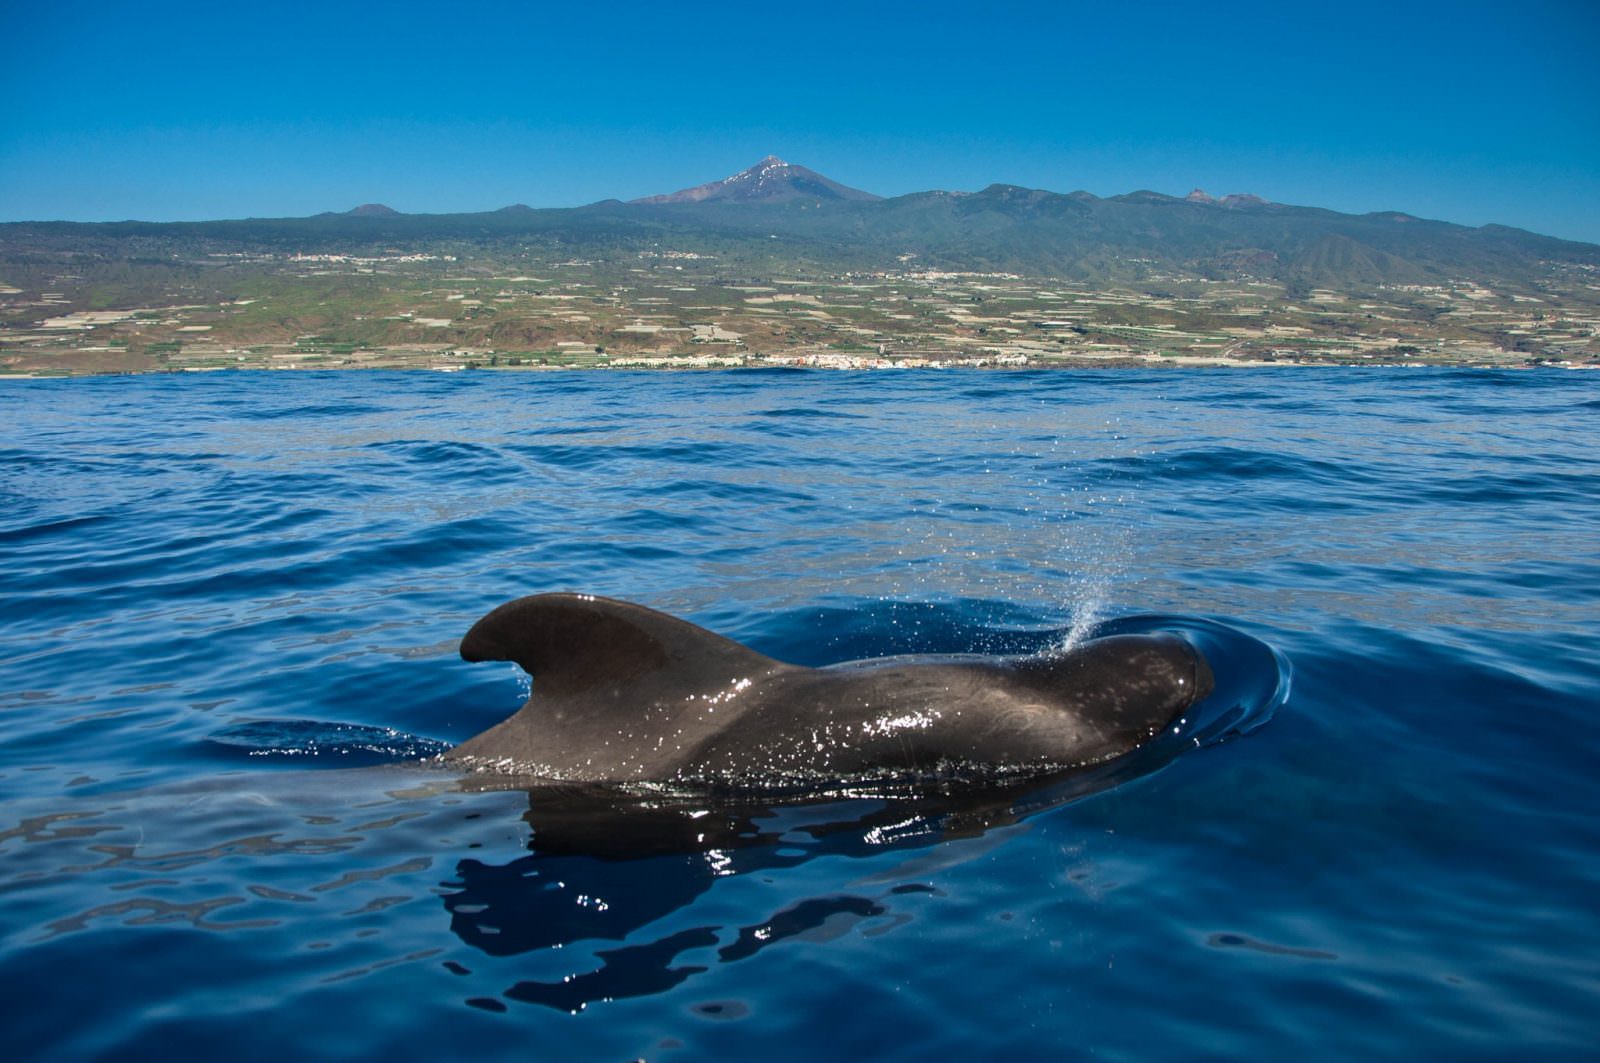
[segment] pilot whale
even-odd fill
[[[512,660],[534,678],[530,699],[512,716],[442,755],[452,765],[548,782],[613,785],[666,782],[771,786],[829,779],[961,778],[1057,774],[1092,768],[1132,752],[1166,729],[1213,689],[1213,675],[1203,656],[1185,640],[1171,635],[1121,635],[1095,639],[1063,652],[1023,657],[956,656],[887,658],[813,668],[784,663],[688,622],[627,601],[557,592],[525,597],[497,607],[471,627],[459,647],[465,661]]]

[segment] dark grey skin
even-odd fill
[[[1017,658],[890,658],[814,669],[783,663],[683,620],[627,602],[575,594],[544,594],[507,602],[476,623],[460,645],[464,660],[513,660],[534,678],[533,695],[516,714],[443,755],[449,763],[521,778],[583,784],[667,782],[766,785],[836,779],[1052,774],[1090,768],[1127,754],[1178,721],[1214,687],[1209,665],[1189,643],[1169,635],[1127,635],[1096,639],[1060,654]]]

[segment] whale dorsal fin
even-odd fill
[[[687,621],[632,603],[590,595],[551,593],[521,598],[494,609],[471,628],[461,643],[460,654],[466,661],[513,660],[534,678],[539,698],[576,698],[592,691],[650,677],[653,686],[694,688],[708,677],[757,674],[789,666]]]

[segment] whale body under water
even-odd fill
[[[511,717],[443,754],[446,763],[523,778],[576,784],[698,783],[769,786],[841,779],[1057,774],[1096,767],[1129,753],[1172,726],[1214,687],[1211,671],[1200,651],[1176,635],[1120,635],[1092,640],[1064,652],[1024,657],[894,657],[813,668],[784,663],[688,622],[636,604],[588,595],[557,593],[524,597],[496,608],[472,626],[459,647],[465,661],[513,660],[534,679],[530,699]]]

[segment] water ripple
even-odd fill
[[[3,383],[0,394],[0,817],[0,992],[11,998],[6,1049],[17,1058],[525,1055],[529,1043],[570,1058],[749,1055],[752,1033],[773,1058],[1078,1055],[1351,1058],[1587,1058],[1596,1040],[1600,799],[1597,733],[1600,469],[1589,373],[1310,370],[1285,372],[540,374],[221,374]],[[957,796],[846,788],[775,806],[668,793],[607,804],[556,793],[470,792],[424,759],[509,714],[528,693],[517,668],[465,665],[453,650],[470,623],[502,600],[555,588],[640,600],[805,665],[896,653],[1030,653],[1099,631],[1176,630],[1213,659],[1219,689],[1175,734],[1114,775],[1054,791]]]

